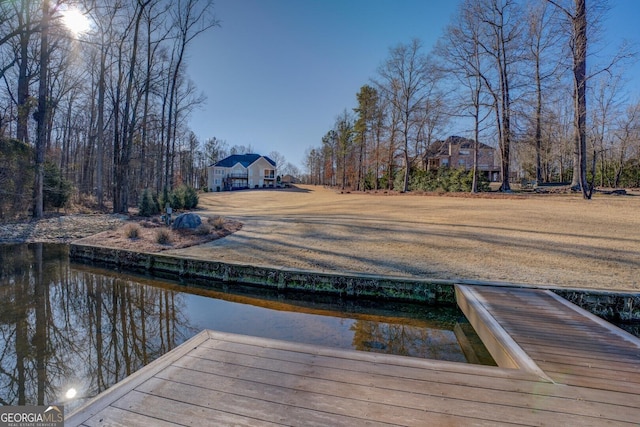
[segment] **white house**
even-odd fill
[[[243,154],[241,155],[232,155],[208,167],[208,186],[211,191],[222,191],[238,189],[276,187],[276,163],[268,157],[255,154]]]

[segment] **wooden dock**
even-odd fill
[[[179,425],[297,425],[312,426],[405,425],[409,426],[474,425],[561,425],[574,426],[639,425],[640,416],[640,340],[615,328],[545,291],[527,289],[459,286],[459,302],[490,348],[500,367],[473,365],[336,349],[209,331],[205,331],[98,396],[65,419],[65,426],[144,425],[162,426]]]

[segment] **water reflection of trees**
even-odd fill
[[[357,350],[370,351],[392,354],[460,362],[467,362],[461,352],[455,335],[452,330],[434,329],[400,324],[386,323],[364,320],[358,320],[350,327],[354,332],[353,345]]]
[[[142,285],[118,278],[70,269],[63,247],[38,244],[12,246],[10,250],[0,248],[1,297],[0,315],[0,404],[45,404],[63,401],[62,395],[67,388],[74,386],[83,397],[95,395],[181,343],[193,333],[182,315],[184,304],[182,297],[175,291]]]

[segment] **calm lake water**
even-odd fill
[[[71,408],[104,390],[185,341],[204,329],[235,333],[343,348],[462,362],[467,362],[453,330],[468,330],[463,314],[455,307],[436,308],[418,304],[386,304],[338,299],[315,295],[287,295],[248,288],[235,288],[231,294],[221,282],[215,290],[69,263],[67,245],[30,244],[26,245],[0,245],[0,403],[14,405],[62,403]],[[80,394],[72,403],[63,396],[73,386]],[[493,364],[489,356],[483,363]]]

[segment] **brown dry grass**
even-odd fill
[[[232,218],[244,224],[242,230],[218,240],[169,252],[205,259],[316,270],[451,279],[466,279],[574,287],[639,291],[640,281],[640,197],[596,195],[592,201],[585,201],[578,195],[544,195],[473,197],[444,197],[433,195],[344,194],[320,187],[302,187],[290,190],[262,190],[204,194],[199,198],[202,212]]]
[[[178,249],[206,243],[224,237],[241,229],[242,224],[236,220],[222,219],[219,227],[215,227],[213,224],[209,225],[205,216],[202,228],[194,230],[173,230],[169,227],[146,220],[131,220],[116,229],[102,232],[79,240],[76,242],[87,244],[145,252],[158,252],[173,249]],[[169,241],[165,244],[158,243],[158,233],[166,233]]]

